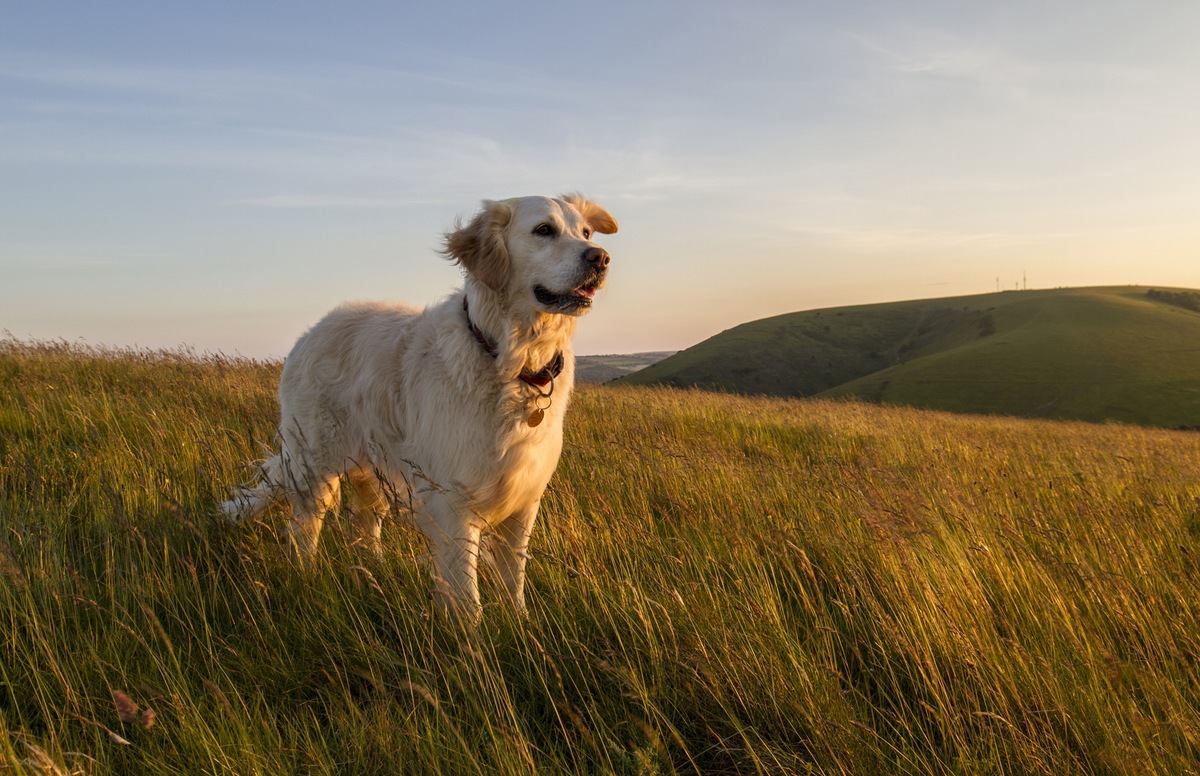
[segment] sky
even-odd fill
[[[446,2],[20,2],[0,0],[0,328],[14,337],[282,358],[299,334],[340,301],[374,298],[433,304],[461,284],[461,271],[438,255],[442,233],[486,199],[580,191],[604,205],[620,222],[620,233],[599,240],[613,256],[609,284],[577,331],[576,352],[594,354],[682,349],[742,322],[798,310],[1028,288],[1127,284],[1200,288],[1200,4],[1193,0],[836,1]]]

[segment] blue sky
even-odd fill
[[[683,348],[740,322],[800,309],[994,291],[997,287],[1125,284],[1200,287],[1200,2],[818,2],[402,3],[30,3],[0,2],[0,326],[16,336],[282,357],[300,332],[340,301],[367,297],[433,303],[459,285],[459,271],[436,255],[441,233],[482,199],[581,190],[608,207],[622,228],[603,242],[614,256],[611,282],[578,330],[579,353]]]

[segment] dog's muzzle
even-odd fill
[[[594,296],[606,281],[608,268],[611,258],[606,250],[592,245],[579,256],[584,266],[583,278],[572,288],[565,291],[555,291],[539,284],[533,288],[536,301],[548,312],[563,314],[581,314],[592,307]]]

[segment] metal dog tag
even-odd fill
[[[530,427],[536,427],[544,420],[544,410],[540,408],[535,408],[530,414],[527,421]]]

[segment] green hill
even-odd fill
[[[808,311],[759,320],[736,327],[622,380],[628,383],[699,387],[739,393],[785,396],[853,397],[880,403],[967,412],[1095,421],[1110,420],[1170,427],[1200,427],[1200,313],[1195,308],[1200,292],[1132,287],[1113,287],[1013,292]]]

